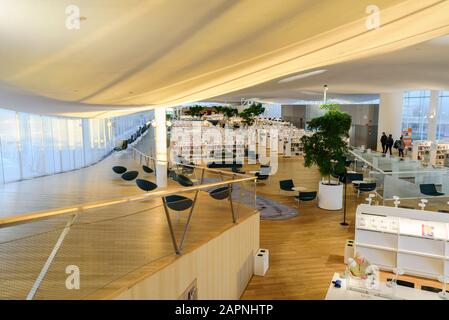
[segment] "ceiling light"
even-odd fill
[[[318,70],[317,70],[306,73],[301,74],[293,76],[279,80],[278,83],[286,83],[294,81],[316,75],[326,72],[328,70],[322,69]]]

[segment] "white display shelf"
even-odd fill
[[[368,244],[359,242],[358,241],[357,246],[362,247],[374,249],[376,249],[395,252],[399,251],[395,248],[388,247],[376,245]]]
[[[366,257],[371,263],[388,270],[397,267],[401,268],[408,274],[432,278],[437,278],[442,275],[449,276],[449,215],[444,213],[410,209],[379,206],[359,205],[356,214],[355,251]]]
[[[402,235],[412,236],[421,238],[434,239],[447,240],[448,238],[447,228],[445,223],[441,223],[430,221],[419,221],[415,219],[399,219],[399,223],[400,229],[399,233]]]

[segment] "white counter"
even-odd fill
[[[394,299],[403,300],[442,300],[437,293],[433,293],[428,291],[424,291],[418,288],[411,288],[398,285],[394,288],[387,287],[386,283],[382,282],[380,286],[380,289],[376,295],[371,295],[366,292],[359,292],[351,289],[347,289],[347,280],[339,278],[339,274],[335,272],[326,295],[325,300],[390,300]],[[341,282],[341,288],[336,288],[332,282],[339,279]]]

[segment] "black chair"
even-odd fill
[[[348,173],[347,176],[347,182],[350,183],[353,181],[362,181],[363,179],[363,174],[359,173]]]
[[[150,173],[150,174],[154,172],[154,170],[149,167],[145,165],[143,165],[142,168],[146,173]]]
[[[186,197],[178,195],[171,195],[162,198],[164,205],[164,209],[166,216],[172,241],[176,254],[180,255],[181,253],[187,231],[189,227],[194,207],[194,201]],[[168,208],[175,211],[179,212],[184,211],[190,208],[189,215],[181,237],[180,243],[177,242],[173,228]]]
[[[157,188],[157,185],[152,182],[151,182],[147,180],[141,179],[137,179],[136,182],[137,186],[141,189],[147,192],[154,190]]]
[[[376,188],[376,183],[360,183],[358,187],[358,194],[359,196],[361,192],[367,192],[374,191]]]
[[[230,187],[226,186],[224,187],[222,187],[209,191],[209,194],[213,199],[218,200],[223,200],[230,197]]]
[[[317,198],[317,192],[313,191],[314,192],[300,192],[298,196],[295,196],[295,197],[298,201],[298,209],[299,207],[299,202],[302,201],[311,201]]]
[[[313,191],[315,192],[300,192],[298,196],[294,197],[301,201],[311,201],[315,199],[316,199],[317,193],[317,192]]]
[[[236,218],[233,206],[232,198],[231,194],[232,190],[230,186],[226,186],[224,187],[220,187],[209,191],[209,195],[214,199],[217,200],[221,200],[228,199],[230,204],[231,211],[233,223],[237,222],[236,221]]]
[[[295,187],[292,179],[287,179],[289,180],[283,180],[279,181],[280,189],[284,191],[295,191],[291,189]]]
[[[175,211],[183,211],[188,209],[193,206],[193,201],[190,199],[186,197],[178,195],[169,195],[171,196],[166,196],[165,199],[167,207]]]
[[[194,183],[187,177],[181,174],[179,175],[177,175],[176,179],[173,179],[176,181],[181,185],[185,187],[190,187],[194,185]]]
[[[122,166],[115,166],[111,169],[117,174],[122,174],[126,172],[127,170],[127,168]]]
[[[268,180],[269,176],[270,175],[261,175],[258,171],[255,175],[257,178],[256,182],[265,181],[263,180]]]
[[[237,166],[232,166],[231,168],[232,172],[240,174],[245,174],[245,171],[240,171]]]
[[[420,184],[420,192],[425,195],[434,196],[443,196],[444,194],[437,191],[436,188],[435,184]]]
[[[138,171],[129,171],[121,175],[122,179],[123,179],[127,181],[131,181],[137,178],[138,174],[139,174]]]
[[[363,181],[363,174],[359,173],[347,173],[347,178],[346,176],[347,181],[345,182],[349,183],[352,183],[354,181]],[[355,184],[354,183],[353,187],[355,191],[359,191],[358,190],[359,185]],[[343,179],[344,181],[344,178]]]

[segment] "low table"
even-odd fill
[[[298,186],[297,187],[293,187],[292,190],[295,191],[302,192],[307,190],[307,188]]]

